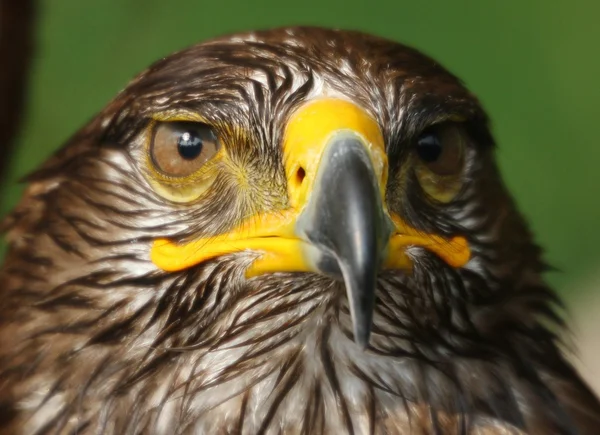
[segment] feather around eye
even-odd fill
[[[466,145],[467,141],[466,133],[460,124],[448,122],[432,126],[424,131],[416,140],[414,152],[416,158],[415,173],[420,185],[427,194],[438,201],[446,203],[454,199],[461,189],[463,182],[463,172],[465,164]]]

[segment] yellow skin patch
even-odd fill
[[[294,113],[287,124],[283,147],[290,205],[299,210],[307,203],[309,193],[313,190],[313,183],[324,149],[332,136],[344,131],[359,137],[368,149],[377,177],[380,181],[381,194],[384,195],[387,181],[387,157],[383,137],[376,121],[362,109],[350,102],[336,99],[322,99],[309,102]],[[306,175],[306,179],[300,187],[296,181],[297,172],[299,168],[303,169]]]
[[[228,233],[195,240],[185,244],[178,244],[166,239],[155,240],[151,249],[150,258],[157,267],[170,272],[181,271],[222,255],[249,250],[261,254],[248,268],[245,274],[248,278],[274,272],[316,272],[303,254],[306,241],[300,239],[295,233],[296,220],[309,200],[322,155],[331,137],[343,131],[358,136],[368,151],[379,183],[380,193],[384,200],[387,177],[387,159],[383,137],[376,121],[362,109],[351,102],[335,99],[321,99],[306,103],[291,116],[286,129],[283,145],[290,209],[261,214],[249,218]],[[453,267],[463,267],[471,257],[467,241],[462,237],[447,239],[436,235],[420,232],[409,226],[397,215],[386,210],[396,228],[389,241],[383,268],[410,270],[413,263],[405,251],[410,247],[421,247],[433,252]]]

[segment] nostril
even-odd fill
[[[306,175],[306,173],[303,167],[299,167],[296,172],[296,183],[298,186],[301,185]]]

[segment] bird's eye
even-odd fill
[[[219,144],[216,136],[211,127],[205,124],[194,122],[160,122],[155,127],[150,147],[150,153],[153,164],[163,174],[172,177],[183,177],[191,175],[197,171],[211,158],[219,151]]]
[[[426,130],[417,138],[414,150],[417,162],[415,166],[415,171],[420,184],[425,191],[436,200],[443,202],[448,202],[454,198],[462,186],[462,175],[465,159],[466,134],[460,124],[454,123],[443,123],[431,127]]]

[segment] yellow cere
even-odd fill
[[[284,143],[285,168],[288,179],[289,193],[289,199],[292,207],[299,208],[306,203],[321,157],[330,138],[335,134],[346,131],[359,137],[368,149],[376,174],[380,180],[383,196],[387,180],[387,158],[384,141],[379,127],[376,121],[360,107],[348,101],[337,99],[316,99],[299,108],[291,117],[287,125]],[[307,177],[300,187],[296,180],[298,171],[301,167]]]
[[[288,182],[290,208],[283,211],[279,210],[250,217],[228,233],[199,239],[185,244],[178,244],[167,239],[156,240],[152,246],[150,256],[154,264],[162,270],[173,272],[184,270],[211,259],[224,255],[247,250],[260,254],[250,266],[245,273],[248,278],[268,273],[281,272],[311,272],[313,266],[304,258],[305,244],[294,232],[296,220],[308,201],[321,158],[332,136],[342,131],[357,135],[368,150],[380,184],[380,193],[384,199],[387,179],[387,157],[381,132],[377,122],[361,108],[350,102],[337,99],[320,99],[303,104],[291,117],[286,128],[283,146],[286,174]],[[408,226],[397,215],[391,214],[396,230],[389,240],[387,256],[383,268],[411,270],[412,262],[406,252],[407,248],[415,246],[422,247],[433,252],[453,267],[465,266],[471,255],[466,239],[460,237],[446,239],[436,235],[422,233]]]

